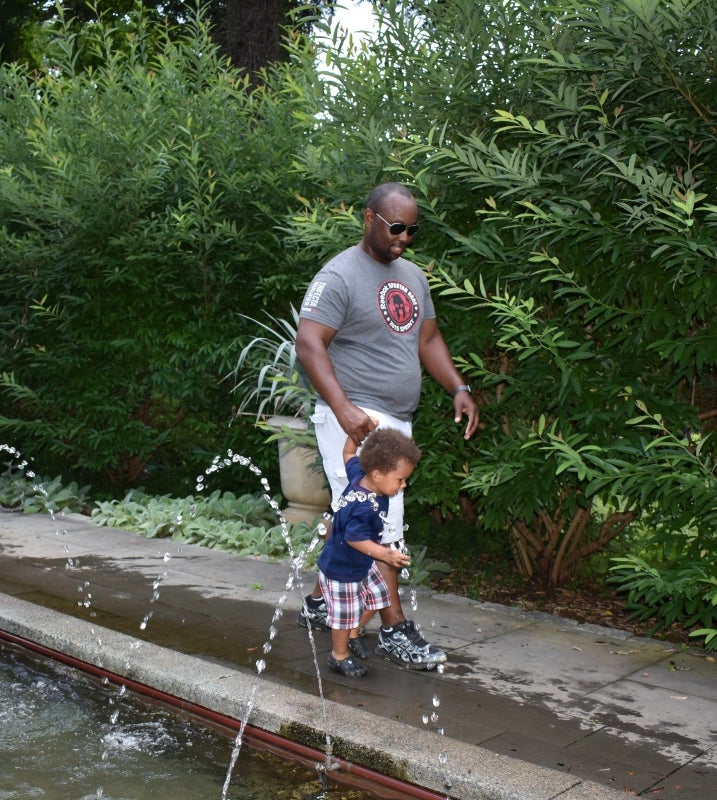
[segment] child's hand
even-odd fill
[[[411,558],[409,554],[401,552],[397,550],[387,548],[387,556],[384,560],[391,566],[397,569],[401,569],[410,566]]]

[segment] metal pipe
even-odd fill
[[[195,703],[190,702],[140,682],[120,675],[85,661],[0,629],[0,639],[17,646],[65,664],[94,677],[127,687],[136,693],[209,723],[225,732],[238,732],[241,721]],[[332,756],[340,772],[352,777],[350,783],[384,797],[411,800],[446,800],[446,794],[440,794],[414,784],[407,783],[359,765]],[[323,763],[325,755],[322,751],[292,741],[272,732],[246,724],[243,737],[257,749],[263,749],[309,766]]]

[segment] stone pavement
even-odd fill
[[[313,586],[313,574],[304,574],[293,584],[289,567],[165,540],[148,540],[124,531],[99,527],[77,515],[57,517],[0,512],[0,629],[81,652],[87,660],[101,630],[104,664],[128,662],[127,641],[143,642],[131,670],[138,680],[155,656],[161,661],[154,680],[241,719],[240,694],[261,682],[250,724],[287,732],[288,723],[326,725],[344,742],[358,741],[374,753],[384,751],[404,766],[406,778],[429,789],[469,800],[607,800],[627,795],[672,800],[712,800],[717,797],[717,666],[713,656],[615,630],[424,590],[404,594],[404,611],[420,625],[426,638],[446,651],[449,659],[442,672],[409,671],[373,656],[366,678],[350,681],[327,670],[328,634],[315,632],[314,639],[328,713],[321,704],[311,640],[295,621],[303,593]],[[266,659],[266,669],[256,678],[256,661]],[[377,631],[371,628],[366,639],[373,650]]]

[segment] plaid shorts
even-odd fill
[[[327,624],[330,629],[352,629],[358,627],[362,613],[366,610],[376,610],[389,607],[390,603],[388,588],[374,561],[367,575],[363,580],[355,582],[343,582],[329,579],[319,570],[319,583],[327,608]]]

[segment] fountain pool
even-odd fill
[[[172,712],[162,704],[148,702],[134,693],[88,676],[66,665],[8,643],[0,647],[0,800],[95,800],[144,800],[157,797],[175,800],[206,800],[220,797],[234,733],[199,720],[194,715]],[[305,760],[288,760],[269,750],[243,747],[236,765],[228,797],[232,800],[302,799],[323,794],[316,770]],[[341,800],[373,800],[376,795],[355,786],[331,786],[326,795]]]

